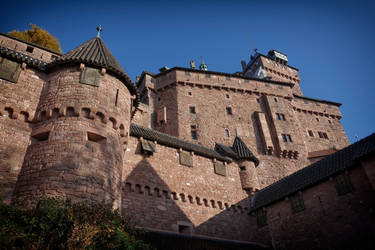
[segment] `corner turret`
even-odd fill
[[[138,93],[136,88],[100,37],[95,37],[74,49],[46,66],[47,72],[47,79],[38,106],[31,135],[32,141],[28,148],[15,190],[13,200],[13,204],[30,206],[34,205],[40,196],[53,196],[69,198],[74,202],[82,201],[111,203],[114,208],[121,208],[121,183],[124,149],[124,145],[127,141],[132,113],[131,105],[138,105]]]

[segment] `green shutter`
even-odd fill
[[[7,59],[2,57],[0,57],[0,78],[1,78],[14,83],[17,83],[19,77],[21,72],[21,65],[18,63]]]
[[[226,168],[223,162],[217,161],[214,164],[214,172],[219,175],[226,176]]]
[[[149,140],[143,139],[141,145],[142,143],[142,150],[148,152],[152,153],[156,152],[156,147],[155,143]]]
[[[99,84],[101,77],[99,70],[99,69],[92,68],[88,67],[85,67],[81,74],[80,81],[80,83],[96,86],[99,86]]]
[[[181,153],[180,151],[179,158],[180,164],[183,165],[191,167],[193,167],[193,161],[191,153],[186,151],[182,151]]]

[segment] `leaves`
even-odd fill
[[[47,31],[39,27],[34,24],[30,23],[30,25],[32,29],[26,30],[23,32],[15,30],[10,32],[8,32],[8,35],[18,38],[25,41],[34,43],[44,47],[60,53],[62,52],[60,44],[58,40],[58,39],[53,36]]]
[[[67,201],[51,198],[42,198],[35,209],[27,210],[23,210],[4,204],[0,199],[0,249],[151,249],[151,247],[139,239],[140,232],[138,232],[128,218],[122,218],[117,210],[113,211],[109,204],[88,203],[80,203],[72,204],[69,200]]]

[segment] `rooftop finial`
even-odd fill
[[[100,25],[96,28],[98,32],[97,35],[97,37],[100,38],[100,33],[102,30],[101,25]]]
[[[204,71],[208,71],[207,65],[205,63],[203,57],[201,57],[201,61],[200,70]]]

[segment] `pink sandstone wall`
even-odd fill
[[[191,233],[229,239],[245,240],[249,238],[248,232],[253,225],[249,224],[250,220],[248,214],[250,202],[247,194],[242,188],[237,164],[232,163],[226,166],[227,176],[222,176],[214,173],[213,160],[197,155],[193,156],[194,167],[190,167],[179,164],[179,155],[178,150],[161,145],[157,145],[157,152],[148,157],[141,153],[141,146],[138,138],[131,137],[126,151],[123,172],[123,197],[122,202],[123,214],[134,218],[138,226],[178,232],[179,225],[187,225],[191,227]]]
[[[329,249],[364,249],[369,242],[365,240],[372,239],[375,229],[374,225],[375,217],[373,210],[375,206],[374,191],[369,182],[363,169],[359,166],[349,172],[355,191],[341,196],[337,195],[333,180],[327,180],[322,183],[302,191],[302,195],[306,209],[293,215],[289,200],[282,200],[267,206],[267,226],[257,229],[256,234],[254,234],[252,240],[262,242],[271,245],[276,249],[308,249]],[[251,220],[255,223],[256,219],[254,215]]]
[[[80,70],[78,66],[61,67],[48,75],[47,82],[40,99],[36,115],[37,119],[31,135],[35,138],[46,133],[50,133],[44,141],[33,141],[28,148],[19,178],[17,183],[13,200],[15,204],[33,204],[38,196],[45,195],[68,197],[75,201],[83,201],[112,202],[115,207],[120,207],[121,174],[124,144],[127,140],[130,118],[130,94],[125,85],[115,77],[109,74],[102,76],[98,87],[80,83]],[[117,105],[116,104],[116,91],[119,90]]]

